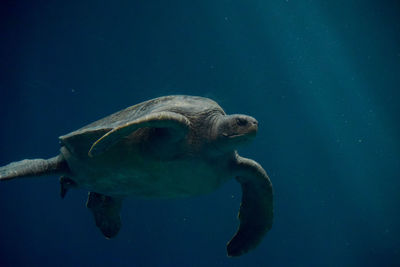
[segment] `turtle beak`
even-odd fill
[[[242,129],[240,133],[228,135],[226,133],[222,135],[228,138],[236,138],[240,137],[249,138],[251,139],[256,136],[256,134],[258,130],[258,121],[252,118],[246,122],[246,124],[245,129]]]
[[[247,135],[251,136],[255,136],[258,130],[258,121],[256,119],[252,118],[248,120]]]
[[[250,132],[253,132],[254,130],[255,134],[258,130],[258,121],[255,119],[250,122],[250,126],[249,128]]]

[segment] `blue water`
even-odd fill
[[[120,109],[151,98],[171,94],[185,94],[205,96],[214,99],[229,113],[245,113],[259,120],[259,133],[252,144],[238,151],[241,155],[255,159],[266,169],[274,185],[275,198],[275,218],[273,227],[257,249],[239,258],[226,258],[225,245],[239,225],[236,217],[241,195],[240,185],[233,180],[211,195],[178,200],[146,200],[131,198],[124,202],[122,213],[123,226],[116,239],[106,240],[95,226],[92,216],[85,206],[87,191],[72,190],[63,201],[59,196],[58,177],[19,180],[0,184],[0,266],[348,266],[400,266],[400,178],[400,104],[400,6],[397,1],[332,0],[328,1],[241,1],[237,0],[211,1],[151,1],[9,1],[0,3],[0,165],[26,158],[47,158],[57,154],[59,147],[57,137]]]

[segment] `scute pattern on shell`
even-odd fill
[[[198,140],[202,133],[211,129],[205,126],[205,120],[210,118],[214,114],[226,115],[223,109],[214,101],[208,98],[195,96],[179,95],[170,95],[156,98],[137,104],[117,112],[87,125],[77,130],[65,135],[59,137],[61,144],[66,146],[72,151],[79,154],[86,154],[88,149],[87,144],[92,144],[103,135],[114,128],[155,112],[168,111],[178,113],[185,116],[190,120],[192,129],[188,137],[194,146],[205,140]],[[83,143],[87,145],[82,146]]]

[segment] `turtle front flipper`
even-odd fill
[[[107,196],[97,193],[93,192],[89,192],[88,200],[86,206],[91,210],[93,214],[95,219],[96,225],[101,231],[106,238],[111,238],[116,236],[120,230],[121,224],[120,212],[122,204],[122,199]]]
[[[171,128],[176,130],[177,134],[181,134],[182,138],[185,135],[190,125],[190,121],[184,116],[180,114],[172,112],[168,112],[164,111],[164,112],[151,113],[151,114],[144,116],[120,126],[115,128],[104,135],[93,144],[88,154],[92,157],[103,153],[110,147],[116,143],[123,138],[140,128],[146,127],[159,128]]]
[[[228,242],[227,247],[228,256],[239,256],[256,247],[260,242],[267,231],[271,228],[273,220],[273,198],[272,185],[264,169],[256,162],[252,160],[238,156],[237,157],[237,161],[234,166],[237,181],[241,184],[242,190],[242,201],[239,214],[240,224],[239,228],[232,240]]]

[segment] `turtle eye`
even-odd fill
[[[236,118],[236,122],[238,126],[244,126],[248,124],[246,123],[248,123],[246,119],[240,118]]]

